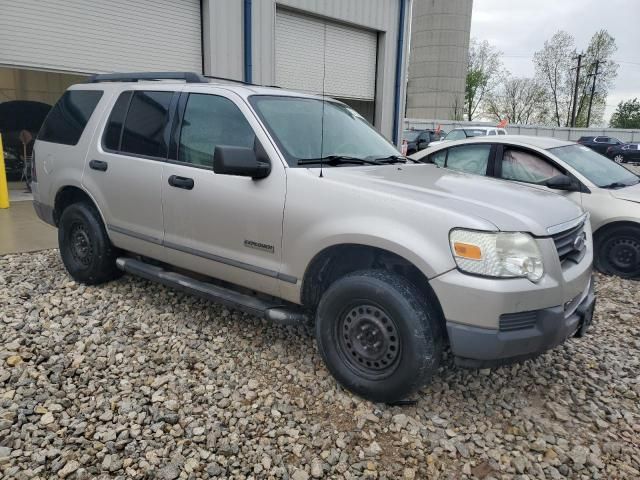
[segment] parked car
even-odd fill
[[[606,157],[613,159],[617,163],[640,163],[640,143],[627,143],[625,144],[621,144],[608,147],[606,151]]]
[[[636,174],[596,153],[585,146],[572,142],[543,137],[509,136],[500,138],[480,138],[438,146],[416,154],[412,158],[424,161],[431,161],[440,166],[465,172],[527,184],[543,190],[558,192],[580,205],[590,213],[596,248],[595,265],[602,272],[630,278],[640,278],[640,179]]]
[[[441,136],[440,133],[433,130],[414,130],[412,129],[403,131],[402,139],[407,141],[407,156],[428,147],[431,142],[440,140]]]
[[[473,137],[507,135],[507,131],[503,128],[499,127],[484,127],[472,127],[456,128],[450,131],[441,141],[431,142],[430,146],[435,146],[445,142],[460,140]]]
[[[22,176],[24,168],[24,163],[17,149],[12,148],[8,146],[4,146],[4,154],[5,168],[7,180],[12,181],[19,181]]]
[[[579,138],[577,143],[579,143],[599,153],[604,155],[609,147],[624,144],[618,139],[613,137],[605,136],[583,136]]]
[[[530,357],[587,331],[595,302],[591,272],[593,246],[588,216],[573,202],[538,189],[470,176],[407,160],[354,110],[341,102],[282,89],[208,81],[197,74],[148,74],[98,74],[86,84],[72,86],[56,104],[41,130],[35,146],[34,206],[41,219],[57,227],[62,262],[74,280],[91,285],[116,279],[124,270],[283,324],[314,323],[320,353],[331,373],[347,388],[373,401],[394,402],[406,398],[435,374],[446,341],[460,365],[478,367]]]

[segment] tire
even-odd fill
[[[618,154],[613,157],[614,162],[615,162],[619,164],[625,163],[625,160],[623,155],[622,154]]]
[[[617,275],[624,278],[640,278],[640,226],[621,225],[610,228],[597,235],[596,242],[596,250],[595,265],[598,270],[603,273],[613,275]]]
[[[350,274],[334,282],[322,296],[316,314],[316,337],[321,355],[330,372],[347,389],[366,399],[376,402],[394,403],[405,399],[428,381],[438,367],[442,356],[443,336],[438,310],[424,300],[415,287],[403,277],[386,271],[366,270]]]
[[[67,271],[74,280],[89,285],[100,284],[117,278],[123,274],[116,266],[117,250],[111,243],[99,214],[93,206],[82,202],[70,205],[62,213],[58,228],[58,240],[61,257]]]

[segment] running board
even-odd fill
[[[310,324],[310,318],[299,306],[287,306],[241,293],[231,289],[198,280],[185,275],[174,272],[128,257],[119,257],[116,262],[117,267],[121,270],[141,277],[203,298],[274,322],[283,325],[297,325]]]

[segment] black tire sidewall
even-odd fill
[[[115,266],[115,251],[111,244],[99,215],[95,208],[84,203],[74,203],[65,209],[61,216],[58,228],[58,240],[61,257],[67,270],[74,280],[88,284],[98,284],[109,280],[118,276],[118,271]],[[86,266],[76,260],[71,252],[71,227],[77,223],[81,223],[84,227],[90,240],[93,252],[90,262]]]
[[[381,402],[392,402],[404,399],[425,383],[438,367],[442,350],[442,338],[435,319],[435,312],[430,309],[426,303],[421,301],[417,290],[403,277],[383,271],[364,271],[349,275],[332,284],[322,298],[317,310],[316,319],[316,336],[320,352],[328,368],[334,377],[346,388],[369,400]],[[336,323],[343,311],[355,302],[368,303],[383,309],[394,321],[401,339],[401,352],[394,371],[389,376],[379,379],[369,379],[359,375],[343,360],[336,336]]]
[[[613,266],[609,258],[609,254],[611,250],[610,243],[621,237],[633,238],[640,242],[640,227],[626,226],[621,226],[613,228],[598,235],[596,242],[596,259],[595,266],[601,273],[619,276],[623,278],[640,278],[640,265],[637,266],[635,272],[622,272]]]

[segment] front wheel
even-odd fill
[[[626,278],[640,278],[640,227],[623,225],[621,226],[613,227],[598,235],[596,243],[596,260],[595,265],[597,269],[603,273],[616,275]]]
[[[620,164],[624,163],[624,157],[622,154],[618,154],[614,156],[613,159],[616,163]]]
[[[68,272],[73,279],[79,282],[90,285],[103,283],[121,276],[122,272],[116,268],[117,250],[112,245],[97,210],[91,205],[84,203],[74,203],[65,209],[61,216],[58,228],[58,238],[60,253],[64,264]]]
[[[428,381],[437,368],[441,359],[443,339],[438,310],[428,303],[411,283],[403,277],[386,271],[369,270],[352,273],[334,282],[323,295],[316,314],[316,337],[321,355],[331,373],[346,388],[371,401],[391,403],[405,399]]]

